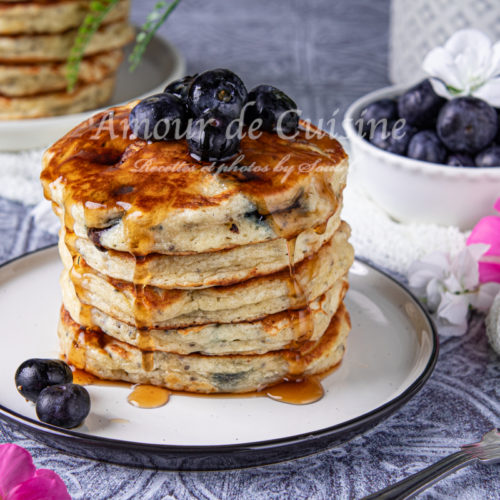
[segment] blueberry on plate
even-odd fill
[[[129,120],[130,127],[133,133],[138,137],[145,140],[158,141],[162,140],[180,138],[185,131],[188,116],[185,104],[177,97],[171,94],[161,93],[146,98],[141,101],[134,107],[130,113]]]
[[[188,129],[186,137],[190,154],[194,158],[199,161],[224,161],[236,155],[239,150],[240,144],[240,140],[237,121],[215,111],[216,112],[208,112],[193,120],[193,121]]]
[[[440,109],[445,104],[445,99],[437,95],[434,91],[431,82],[427,79],[412,87],[398,98],[398,109],[399,117],[405,119],[409,124],[421,129],[427,129],[434,128]]]
[[[450,166],[461,167],[474,167],[475,163],[474,159],[469,155],[459,153],[455,153],[448,156],[447,161],[446,159],[446,164]]]
[[[73,375],[69,366],[63,360],[41,359],[34,358],[24,361],[18,368],[15,374],[15,384],[20,394],[28,400],[35,402],[42,390],[49,386],[70,383],[73,381]]]
[[[287,95],[277,88],[270,85],[259,85],[250,91],[248,95],[248,105],[245,110],[245,124],[249,125],[253,124],[260,125],[255,129],[261,129],[270,132],[276,132],[288,135],[293,134],[297,130],[299,123],[299,116],[296,103]],[[256,121],[260,119],[262,123]]]
[[[447,155],[447,151],[435,132],[431,130],[425,130],[416,133],[411,139],[408,145],[407,157],[415,159],[435,163],[443,163],[445,160]]]
[[[73,428],[81,424],[89,414],[90,410],[90,397],[88,391],[83,387],[79,385],[70,383],[65,385],[56,385],[45,388],[40,394],[36,403],[36,412],[39,419],[43,422],[68,429]]]
[[[479,153],[476,157],[475,162],[478,167],[500,167],[500,146],[496,145],[488,148]]]
[[[489,145],[493,140],[497,134],[498,128],[498,121],[497,114],[494,108],[484,101],[474,97],[460,97],[451,100],[446,103],[441,110],[438,117],[437,128],[438,135],[446,147],[453,152],[458,153],[464,153],[473,155],[478,153]]]
[[[361,135],[364,137],[371,137],[377,125],[381,120],[392,121],[396,120],[398,117],[397,105],[395,101],[391,99],[381,99],[368,105],[361,111],[360,116],[355,125],[359,127]]]
[[[380,124],[374,131],[370,142],[381,149],[399,155],[405,155],[408,147],[409,142],[412,137],[417,131],[415,128],[400,120],[397,121]]]
[[[230,118],[237,118],[247,100],[247,90],[241,79],[234,73],[226,69],[215,69],[199,74],[193,81],[190,87],[188,95],[188,105],[192,114],[197,117],[208,111],[216,111]]]
[[[192,76],[186,76],[180,79],[176,80],[172,82],[166,86],[163,92],[166,93],[171,94],[179,98],[184,102],[187,103],[187,98],[191,84],[194,79],[197,75]]]

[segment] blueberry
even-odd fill
[[[176,96],[184,102],[187,103],[187,99],[190,87],[192,82],[197,75],[192,76],[186,76],[180,79],[176,80],[172,82],[165,88],[163,92]]]
[[[40,394],[36,404],[36,412],[39,419],[43,422],[53,425],[66,428],[72,428],[81,424],[89,414],[90,410],[90,397],[88,391],[82,386],[70,383],[65,385],[56,385],[45,388]]]
[[[500,146],[494,145],[484,150],[477,155],[475,160],[478,167],[500,167]]]
[[[60,360],[44,359],[30,359],[23,362],[18,368],[15,375],[15,381],[17,389],[21,395],[35,403],[39,395],[42,390],[49,386],[73,382],[73,375],[69,366],[64,362]]]
[[[447,161],[446,159],[446,164],[450,166],[461,167],[471,167],[475,166],[475,161],[471,156],[464,154],[456,153],[448,156]]]
[[[434,128],[440,109],[445,104],[445,99],[437,95],[434,91],[432,85],[427,78],[413,87],[398,98],[398,109],[399,117],[405,119],[409,124],[421,129],[427,129]]]
[[[262,122],[258,128],[269,132],[276,132],[288,135],[292,134],[297,130],[299,123],[299,116],[296,103],[288,96],[283,92],[275,87],[268,85],[260,85],[252,89],[248,96],[248,105],[245,111],[245,124],[250,125],[260,119]]]
[[[393,121],[398,118],[397,105],[395,101],[391,99],[382,99],[368,105],[361,111],[359,119],[357,123],[360,125],[360,132],[363,137],[370,137],[378,123],[382,120],[389,121]]]
[[[229,118],[220,113],[221,112],[208,112],[193,120],[193,121],[187,132],[187,140],[189,151],[192,157],[197,160],[206,161],[221,161],[226,160],[232,157],[239,151],[240,143],[240,138],[238,132],[238,122]]]
[[[405,155],[410,140],[416,132],[415,128],[400,120],[381,124],[375,128],[370,142],[376,146],[386,151],[400,155]]]
[[[161,93],[146,98],[141,101],[134,107],[130,113],[129,121],[132,132],[141,139],[157,141],[167,139],[179,138],[185,130],[187,121],[187,112],[184,103],[176,96],[169,94]]]
[[[497,134],[498,124],[497,113],[489,104],[480,99],[472,97],[460,97],[448,101],[440,111],[437,124],[437,132],[441,140],[448,149],[457,153],[465,153],[474,155],[482,150],[491,143]]]
[[[431,130],[425,130],[416,133],[411,139],[408,145],[407,157],[415,159],[435,163],[443,163],[445,160],[447,155],[447,151],[435,132]]]
[[[197,117],[208,111],[217,111],[229,118],[237,118],[247,100],[247,90],[241,79],[234,73],[226,69],[215,69],[199,74],[193,81],[189,90],[188,99],[188,105],[192,114]]]

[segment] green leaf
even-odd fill
[[[157,2],[154,7],[153,11],[147,16],[147,19],[136,38],[136,43],[129,57],[130,67],[131,72],[137,68],[148,45],[157,31],[165,22],[178,5],[181,0],[175,0],[168,4],[165,2]]]
[[[446,85],[447,89],[452,95],[457,95],[461,93],[461,90],[454,87],[450,85]]]
[[[74,89],[77,82],[80,66],[87,46],[90,40],[99,28],[108,12],[112,10],[120,0],[93,0],[89,6],[89,11],[79,28],[78,32],[70,52],[66,65],[67,90],[70,92]]]

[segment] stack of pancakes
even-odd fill
[[[113,91],[116,73],[123,58],[122,47],[133,39],[134,31],[127,21],[131,0],[121,0],[106,16],[100,28],[91,39],[85,50],[85,56],[81,65],[77,87],[70,93],[66,92],[67,85],[65,64],[76,37],[78,29],[88,11],[90,0],[42,0],[20,1],[0,0],[0,119],[5,120],[41,117],[79,112],[104,105],[109,99]]]
[[[296,139],[285,139],[264,131],[259,139],[242,138],[241,156],[231,164],[211,165],[194,161],[189,155],[186,141],[146,142],[131,135],[127,120],[134,103],[99,114],[74,129],[45,152],[42,178],[45,194],[62,220],[59,248],[65,268],[61,278],[63,296],[59,332],[62,351],[69,363],[98,377],[164,386],[171,389],[198,392],[244,392],[258,390],[288,378],[298,378],[326,371],[341,360],[351,322],[342,301],[348,288],[347,274],[353,260],[353,250],[348,241],[349,227],[340,217],[348,160],[339,142],[327,136],[309,138],[302,127]]]

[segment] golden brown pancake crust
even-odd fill
[[[134,383],[149,383],[177,390],[206,393],[239,393],[260,390],[267,386],[275,384],[288,377],[300,377],[324,372],[339,363],[344,353],[347,335],[350,328],[350,319],[347,310],[341,305],[326,331],[319,341],[311,345],[306,343],[296,350],[282,350],[260,355],[243,355],[209,356],[193,354],[183,356],[159,351],[144,351],[108,336],[101,331],[83,328],[72,320],[68,312],[62,307],[59,326],[59,335],[62,352],[68,362],[78,368],[104,379],[128,381]]]
[[[63,206],[66,226],[71,231],[75,230],[72,215],[75,206],[82,207],[85,228],[106,230],[118,222],[123,225],[120,246],[103,246],[142,255],[156,251],[176,253],[189,252],[188,248],[156,249],[154,229],[163,230],[162,223],[174,224],[181,217],[186,231],[202,214],[205,228],[212,221],[220,223],[223,214],[227,215],[227,238],[211,250],[217,250],[257,242],[246,236],[236,220],[234,229],[230,218],[246,217],[246,210],[255,210],[258,217],[267,218],[274,231],[267,239],[279,236],[290,238],[306,228],[322,224],[339,206],[345,177],[333,180],[335,167],[345,162],[347,156],[338,141],[326,135],[307,138],[307,132],[301,129],[295,139],[286,139],[264,131],[258,139],[243,138],[237,168],[215,174],[209,164],[197,162],[190,157],[186,140],[149,143],[132,135],[127,122],[133,103],[97,115],[75,128],[49,149],[44,158],[44,168],[41,177],[46,197]],[[61,184],[64,194],[55,200],[53,184]],[[132,248],[123,248],[124,240]],[[187,213],[194,214],[190,220]]]

